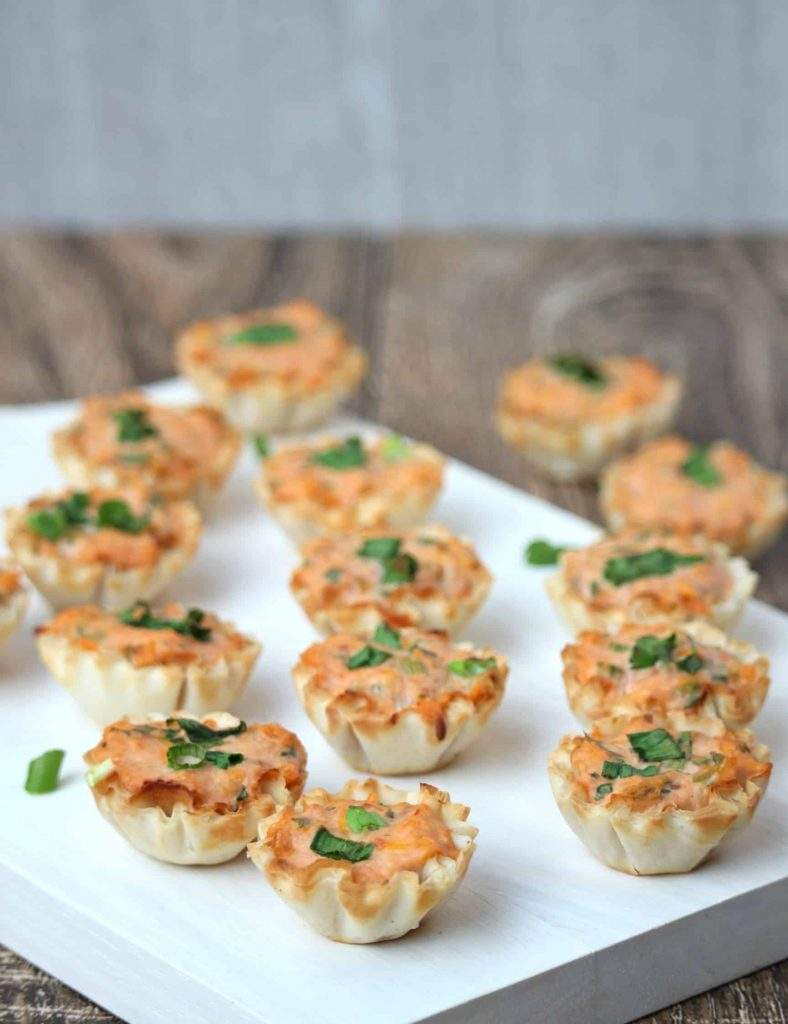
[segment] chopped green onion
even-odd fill
[[[417,659],[410,657],[405,657],[400,659],[399,660],[399,664],[403,672],[408,675],[414,675],[425,674],[427,669],[423,662]]]
[[[668,575],[680,567],[705,561],[704,557],[699,555],[685,555],[659,547],[649,551],[627,556],[618,556],[608,560],[603,571],[604,578],[615,586],[621,586],[643,577]]]
[[[45,752],[29,762],[24,788],[29,794],[38,795],[49,793],[57,788],[60,769],[65,755],[64,751],[60,749],[54,749]]]
[[[171,629],[179,633],[190,637],[200,642],[211,641],[211,629],[201,625],[205,614],[201,609],[195,608],[189,609],[185,617],[179,620],[173,619],[159,618],[153,615],[149,604],[144,601],[137,601],[132,607],[120,613],[118,617],[120,622],[134,627],[158,630]]]
[[[350,806],[346,813],[346,819],[347,827],[353,832],[358,832],[366,830],[376,830],[386,825],[388,821],[376,812],[368,811],[365,807]]]
[[[676,635],[672,634],[665,638],[660,638],[654,635],[649,634],[639,637],[631,650],[630,659],[630,666],[634,669],[641,669],[651,667],[660,661],[667,662],[671,660],[676,641]]]
[[[595,362],[574,354],[564,354],[551,357],[548,362],[554,370],[564,375],[572,378],[589,387],[596,388],[604,387],[608,382],[608,378]]]
[[[704,691],[702,686],[696,680],[691,680],[677,687],[677,692],[682,699],[682,707],[685,709],[691,708],[702,699]]]
[[[563,546],[556,546],[543,539],[535,539],[528,544],[525,550],[524,557],[526,564],[533,566],[543,566],[556,565],[560,559],[561,555],[569,549]]]
[[[247,730],[246,721],[239,721],[238,725],[221,729],[214,729],[197,720],[182,718],[176,720],[191,742],[200,743],[214,744],[228,737],[241,734]]]
[[[117,437],[118,442],[139,442],[148,437],[157,436],[159,432],[152,424],[145,409],[137,408],[116,410],[111,413],[112,417],[116,422],[118,430]]]
[[[449,661],[446,667],[454,674],[465,678],[481,675],[493,668],[496,667],[496,659],[493,657],[483,659],[471,657],[466,659]]]
[[[397,648],[401,648],[400,633],[385,623],[380,623],[377,627],[372,638],[374,642],[390,647]]]
[[[399,461],[407,458],[411,455],[412,449],[410,444],[398,435],[392,434],[387,437],[381,442],[379,450],[384,461],[391,462]]]
[[[684,658],[680,660],[676,663],[679,669],[689,674],[697,674],[704,666],[704,661],[696,652],[692,652]]]
[[[244,755],[239,752],[228,752],[217,750],[207,750],[205,753],[205,761],[225,770],[231,766],[238,764],[244,761]]]
[[[236,345],[247,344],[263,346],[281,344],[294,341],[298,336],[298,332],[292,325],[285,323],[263,323],[253,325],[232,334],[222,341],[227,345]]]
[[[724,480],[723,476],[709,459],[709,445],[696,445],[689,456],[681,465],[680,471],[700,485],[709,488],[719,486]]]
[[[325,578],[331,582],[336,583],[341,577],[342,573],[340,569],[336,568],[332,568],[325,572]]]
[[[169,767],[175,770],[198,768],[205,762],[206,747],[198,743],[188,742],[186,743],[177,743],[170,746],[167,751],[167,762]]]
[[[89,786],[93,787],[114,772],[114,763],[110,757],[101,762],[90,767],[85,774],[85,779]]]
[[[311,850],[321,856],[336,860],[348,860],[353,864],[370,858],[374,851],[374,845],[370,843],[363,843],[336,836],[321,826],[317,831],[310,845]]]
[[[418,571],[419,563],[412,555],[403,552],[390,559],[383,560],[383,574],[381,580],[382,584],[395,584],[412,582]]]
[[[262,459],[267,458],[270,452],[267,437],[263,434],[255,434],[252,438],[252,445],[257,456]]]
[[[650,730],[628,734],[630,745],[642,761],[652,761],[677,760],[686,756],[678,742],[663,727]]]
[[[85,524],[88,520],[87,511],[89,503],[89,496],[84,492],[75,492],[67,498],[59,501],[48,508],[35,511],[28,516],[27,525],[34,532],[50,540],[57,540],[67,532],[71,527]]]
[[[367,539],[358,550],[357,554],[362,557],[379,560],[385,560],[394,557],[399,553],[401,542],[399,538],[389,537]]]
[[[595,793],[595,799],[598,800],[602,799],[605,796],[612,792],[613,788],[612,783],[605,783],[597,786]]]
[[[641,769],[628,764],[624,761],[612,761],[606,760],[603,765],[602,770],[602,776],[607,779],[624,778],[630,777],[635,775],[649,777],[656,775],[660,768],[655,764],[651,764]]]
[[[354,670],[365,667],[373,667],[379,665],[393,657],[389,653],[368,645],[366,645],[358,650],[358,651],[347,659],[346,664],[349,669]]]
[[[125,501],[117,499],[111,499],[102,502],[98,507],[97,518],[97,523],[99,527],[113,528],[127,533],[138,534],[145,530],[149,523],[149,518],[145,516],[136,516]]]
[[[367,457],[360,438],[356,436],[348,438],[341,444],[313,454],[311,461],[334,470],[343,470],[366,465]]]

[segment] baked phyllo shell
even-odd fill
[[[320,537],[306,543],[302,549],[303,561],[291,576],[291,591],[315,627],[323,634],[352,633],[358,636],[371,636],[382,622],[397,628],[415,626],[456,635],[481,607],[492,583],[492,576],[479,559],[469,541],[455,536],[443,526],[431,524],[405,531],[384,530],[378,533],[368,531],[344,537]],[[416,565],[411,579],[389,584],[384,582],[387,573],[386,560],[360,556],[359,552],[368,541],[396,540],[399,545],[395,559],[414,559]]]
[[[241,696],[262,648],[256,640],[236,631],[232,624],[205,613],[200,626],[210,631],[210,638],[203,641],[169,628],[141,628],[120,621],[120,617],[93,605],[65,609],[37,630],[37,645],[42,661],[90,719],[103,726],[127,714],[136,716],[182,708],[194,715],[208,714],[211,709],[226,709]],[[187,622],[189,613],[180,605],[172,603],[149,612],[159,622],[166,620]],[[137,614],[133,608],[122,614]]]
[[[707,622],[699,620],[680,625],[657,625],[646,627],[629,624],[613,634],[586,630],[562,650],[563,678],[568,702],[575,716],[587,727],[604,718],[649,714],[661,724],[681,714],[686,726],[707,716],[719,716],[728,728],[737,729],[747,725],[760,711],[769,687],[769,662],[752,645],[733,639]]]
[[[689,872],[699,865],[726,839],[749,822],[768,783],[771,768],[769,750],[745,730],[738,733],[716,731],[691,733],[694,748],[718,748],[724,755],[716,781],[714,763],[696,766],[698,779],[704,773],[710,776],[697,783],[680,778],[678,773],[660,771],[651,778],[638,775],[607,781],[607,776],[598,771],[593,779],[584,779],[577,767],[579,757],[598,742],[606,746],[598,755],[598,769],[609,756],[615,761],[615,749],[625,745],[628,736],[612,737],[606,733],[564,737],[549,759],[548,772],[553,794],[565,821],[595,857],[610,867],[630,874],[643,875]],[[653,719],[627,719],[633,734],[653,726]],[[596,799],[600,788],[607,793]],[[636,761],[638,770],[648,767]],[[711,756],[697,760],[711,762]]]
[[[742,557],[730,557],[725,547],[700,536],[677,535],[668,532],[631,530],[607,537],[583,549],[563,552],[558,569],[546,582],[546,589],[556,609],[573,632],[588,630],[615,631],[628,622],[643,624],[686,621],[702,618],[723,629],[729,629],[735,624],[757,584],[758,576]],[[672,572],[641,575],[625,583],[612,583],[605,575],[612,560],[639,558],[656,550],[702,559],[696,564],[679,564]]]
[[[104,501],[123,500],[133,511],[141,511],[137,497],[127,491],[93,490],[89,492],[62,492],[45,495],[21,507],[6,510],[6,542],[38,591],[56,610],[75,605],[95,603],[112,610],[121,610],[139,600],[152,600],[179,575],[196,553],[202,530],[202,518],[195,505],[187,501],[168,502],[148,509],[151,525],[132,534],[115,529],[100,528],[81,535],[70,531],[55,541],[38,535],[30,526],[30,516],[74,495],[87,494],[90,514]]]
[[[312,722],[347,763],[357,770],[399,775],[432,771],[450,762],[478,736],[503,697],[508,670],[506,659],[492,649],[452,643],[443,635],[412,628],[396,632],[386,627],[367,644],[350,634],[335,635],[306,649],[292,672],[298,695]]]
[[[657,436],[671,426],[683,391],[677,378],[663,374],[647,360],[640,358],[614,357],[599,361],[600,371],[611,380],[610,389],[590,387],[553,371],[548,360],[533,360],[507,374],[502,384],[497,411],[497,427],[502,438],[521,453],[534,469],[553,479],[571,481],[592,478],[611,460],[623,452]]]
[[[366,529],[405,529],[425,520],[438,495],[443,481],[443,457],[431,446],[389,437],[366,443],[355,437],[343,440],[334,437],[323,437],[313,442],[282,448],[261,461],[260,474],[255,481],[255,488],[262,503],[292,539],[299,544],[322,534],[341,535]],[[345,466],[341,464],[343,452],[363,452],[364,464]],[[321,463],[317,458],[335,453],[340,457],[340,469]]]
[[[16,630],[23,620],[28,604],[27,594],[21,582],[21,575],[17,569],[8,562],[0,561],[0,647],[6,642]]]
[[[343,325],[307,301],[295,301],[277,307],[193,324],[178,337],[175,355],[181,372],[192,381],[209,404],[222,412],[233,426],[246,433],[276,433],[309,429],[327,420],[357,389],[367,369],[367,358],[362,350],[349,342]],[[265,325],[284,328],[294,335],[281,344],[226,344],[228,340]]]
[[[82,490],[97,487],[116,489],[130,484],[144,486],[153,494],[169,499],[191,498],[202,507],[208,506],[221,489],[233,468],[241,449],[241,436],[213,409],[206,406],[173,407],[157,405],[140,393],[132,392],[112,396],[87,399],[79,417],[69,425],[54,432],[52,438],[53,453],[60,470],[71,485]],[[117,418],[125,413],[135,416],[126,435],[136,439],[121,441],[124,420]]]
[[[788,492],[785,475],[767,470],[729,442],[720,442],[707,446],[695,446],[680,437],[673,436],[659,439],[608,467],[600,482],[600,506],[611,531],[630,527],[671,529],[679,532],[700,533],[725,544],[732,552],[752,558],[771,545],[780,533],[788,515]]]
[[[319,788],[303,796],[292,806],[259,823],[259,840],[249,845],[249,855],[279,896],[318,932],[334,940],[349,943],[367,943],[396,938],[417,927],[428,912],[449,896],[464,876],[475,848],[476,828],[467,823],[469,808],[451,802],[448,794],[422,782],[417,791],[405,792],[368,778],[365,782],[350,781],[335,796]],[[316,833],[316,824],[345,812],[349,804],[385,819],[388,811],[396,817],[391,826],[355,833],[360,842],[374,844],[372,856],[358,863],[309,854],[309,846],[298,865],[288,855],[298,841],[306,847],[306,839]],[[399,818],[412,822],[403,828]]]
[[[89,767],[87,778],[100,813],[134,848],[151,857],[176,864],[207,865],[220,863],[235,857],[256,836],[259,822],[300,795],[306,776],[306,752],[296,736],[278,725],[248,725],[241,734],[212,747],[222,753],[244,752],[245,762],[225,768],[213,765],[173,770],[167,764],[166,748],[173,745],[156,737],[177,732],[177,719],[190,719],[188,712],[178,710],[169,717],[155,714],[133,720],[125,718],[105,728],[101,742],[84,756]],[[199,717],[198,722],[216,730],[231,730],[243,724],[229,713],[221,712]]]

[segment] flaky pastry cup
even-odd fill
[[[448,794],[422,782],[416,791],[408,792],[392,788],[376,780],[369,779],[364,782],[350,780],[335,796],[322,789],[314,790],[297,800],[291,812],[296,816],[311,803],[329,804],[338,799],[359,802],[371,802],[382,809],[401,803],[426,806],[450,832],[457,857],[435,856],[426,861],[418,871],[400,870],[382,880],[352,880],[352,864],[318,857],[307,867],[295,870],[276,856],[270,836],[283,819],[280,811],[259,823],[258,840],[249,845],[248,854],[280,898],[314,929],[331,940],[349,943],[370,943],[397,938],[418,927],[425,915],[448,897],[464,877],[475,848],[474,840],[478,830],[467,822],[469,808],[451,802]]]
[[[221,811],[208,806],[191,807],[178,796],[177,781],[169,788],[165,781],[157,794],[155,787],[148,793],[133,794],[124,787],[111,761],[99,760],[99,747],[87,753],[93,757],[87,777],[97,808],[104,818],[138,851],[155,859],[179,865],[214,865],[235,858],[257,834],[258,825],[280,806],[289,804],[301,794],[306,776],[306,753],[295,735],[287,733],[301,768],[300,776],[289,782],[282,772],[273,767],[265,773],[256,793]],[[199,720],[218,729],[233,728],[240,721],[228,712],[217,712],[202,716]],[[163,726],[168,717],[162,714],[149,714],[139,723],[148,726]],[[187,712],[175,711],[172,717],[189,717]]]
[[[26,525],[29,507],[10,508],[5,511],[7,544],[35,587],[54,609],[94,603],[115,611],[126,608],[138,600],[150,601],[160,594],[183,570],[195,555],[202,533],[202,518],[196,506],[190,500],[170,503],[179,521],[177,541],[159,552],[152,564],[131,568],[120,567],[105,559],[84,564],[74,560],[54,545],[43,547]]]
[[[689,872],[701,864],[727,839],[748,824],[767,786],[771,767],[769,749],[755,740],[751,733],[743,730],[735,735],[747,742],[753,756],[764,765],[765,771],[726,794],[714,793],[706,805],[688,809],[672,807],[638,809],[635,801],[620,800],[610,805],[589,800],[575,781],[571,759],[572,748],[584,737],[566,735],[551,755],[548,764],[548,775],[554,798],[567,824],[595,857],[611,868],[634,875],[648,875]],[[718,721],[711,720],[707,735],[715,735],[723,731]],[[685,724],[679,720],[672,724],[679,729]],[[601,731],[600,735],[609,736],[611,729]]]
[[[181,371],[201,393],[208,404],[217,409],[239,430],[245,433],[276,433],[307,430],[325,421],[355,393],[367,370],[367,358],[363,350],[348,341],[342,324],[308,302],[297,300],[269,310],[258,310],[250,313],[194,323],[181,333],[176,342],[176,360]],[[299,364],[282,367],[266,364],[265,353],[260,365],[255,352],[247,361],[224,371],[212,357],[221,344],[221,337],[251,326],[263,315],[276,321],[295,324],[312,332],[327,332],[336,336],[338,350],[330,365],[319,369],[314,364],[314,356],[306,349]]]
[[[397,656],[379,666],[353,671],[332,656],[360,645],[354,637],[337,635],[314,645],[302,654],[292,673],[299,699],[312,722],[338,754],[355,769],[372,773],[402,775],[432,771],[451,762],[477,738],[502,700],[508,673],[507,659],[490,648],[477,648],[469,643],[451,645],[447,658],[495,662],[463,685],[461,679],[441,666],[433,670],[433,659],[428,656],[418,660],[423,669],[417,677],[406,675],[412,656],[401,650],[407,666],[400,671]],[[437,671],[436,689],[404,706],[394,694],[386,701],[387,683],[397,689],[397,671],[405,686],[413,678],[424,688]],[[339,673],[347,688],[334,694],[322,684],[328,673]],[[431,636],[420,630],[409,630],[401,635],[409,647],[416,637],[427,647]],[[362,673],[377,682],[363,688],[357,680]],[[445,642],[436,637],[434,642],[442,647]]]
[[[240,633],[243,642],[208,665],[199,661],[136,665],[120,651],[114,650],[98,641],[87,641],[77,633],[59,629],[59,617],[80,613],[81,608],[70,608],[37,630],[37,644],[40,657],[53,676],[74,699],[85,714],[100,726],[110,723],[125,715],[139,716],[156,712],[170,712],[177,708],[185,708],[193,715],[207,715],[212,708],[225,710],[243,693],[262,648],[257,641]],[[235,632],[232,623],[220,622],[222,631]]]
[[[10,592],[4,598],[0,596],[0,646],[4,645],[17,629],[23,620],[28,606],[28,598],[27,593],[22,584],[18,582]],[[16,574],[16,569],[6,562],[0,562],[0,577],[3,573]]]

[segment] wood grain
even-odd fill
[[[6,234],[0,241],[0,402],[38,401],[112,390],[172,374],[170,339],[190,319],[304,294],[338,313],[369,352],[372,371],[353,407],[357,412],[432,443],[470,463],[588,517],[598,519],[594,488],[550,485],[532,475],[495,435],[490,414],[502,370],[534,353],[557,347],[593,352],[646,350],[689,381],[678,427],[694,439],[733,438],[770,465],[787,470],[785,387],[788,373],[788,238],[662,238],[454,236],[353,237],[345,236],[261,237],[239,234],[164,235],[141,232],[99,235]],[[644,1019],[644,1024],[784,1024],[788,999],[788,968],[784,963]],[[7,951],[0,955],[0,1023],[57,1021],[102,1022],[115,1019]],[[759,562],[761,598],[788,609],[788,543],[785,539]]]

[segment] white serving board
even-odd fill
[[[544,770],[548,753],[562,734],[576,728],[564,700],[558,652],[567,638],[543,592],[544,572],[522,566],[523,543],[536,535],[570,543],[586,542],[597,532],[590,524],[461,464],[452,462],[435,519],[472,538],[496,578],[490,598],[466,636],[507,654],[512,669],[504,704],[481,739],[454,764],[428,778],[472,808],[471,819],[479,828],[478,849],[463,886],[419,930],[396,942],[363,947],[337,945],[312,933],[276,896],[245,858],[214,868],[182,868],[154,862],[135,852],[99,817],[82,777],[81,753],[95,743],[97,732],[39,665],[29,632],[49,614],[37,598],[21,633],[0,654],[0,940],[133,1024],[187,1020],[192,1024],[402,1024],[419,1021],[617,1024],[788,955],[788,806],[782,772],[786,760],[788,616],[754,602],[737,631],[772,657],[774,683],[756,730],[772,748],[778,768],[752,825],[718,857],[691,875],[636,879],[605,868],[589,855],[559,817]],[[297,554],[257,504],[250,488],[253,456],[247,451],[208,524],[199,557],[172,589],[173,596],[216,610],[263,640],[265,650],[246,695],[234,710],[249,720],[277,720],[298,732],[309,752],[310,784],[336,788],[351,774],[301,712],[288,671],[315,633],[288,592],[287,580]],[[0,506],[18,502],[60,482],[48,448],[49,431],[72,415],[73,406],[66,404],[0,409]],[[50,795],[31,797],[21,787],[29,758],[58,745],[68,750],[61,789]],[[192,397],[185,386],[172,381],[153,390],[162,398]]]

